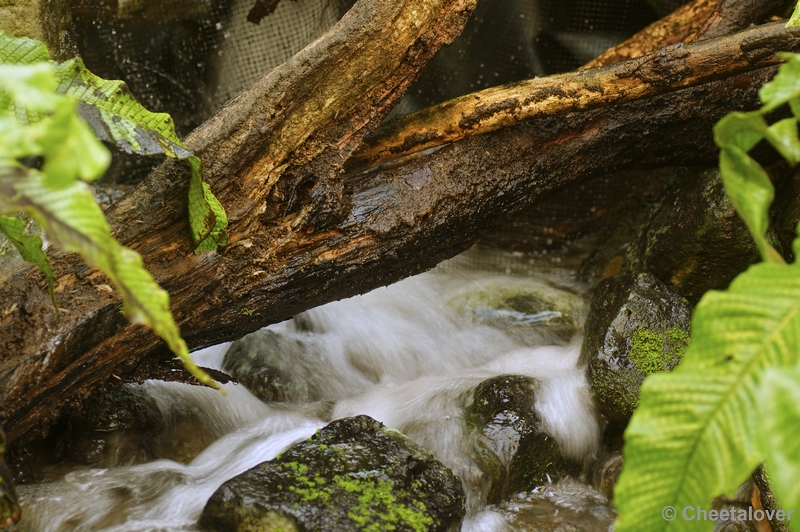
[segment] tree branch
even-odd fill
[[[775,51],[794,47],[798,31],[784,29],[784,23],[776,22],[717,39],[703,41],[688,45],[679,44],[667,47],[646,56],[605,67],[533,79],[477,92],[401,117],[387,124],[376,134],[367,138],[347,164],[352,168],[361,168],[382,163],[459,140],[468,136],[484,134],[532,118],[592,109],[618,101],[630,101],[704,83],[741,72],[779,63]]]

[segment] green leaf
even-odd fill
[[[26,210],[46,231],[49,238],[63,249],[80,253],[86,262],[102,270],[116,286],[122,296],[124,313],[132,322],[142,324],[156,332],[181,359],[189,371],[203,383],[217,387],[213,380],[191,361],[187,347],[180,335],[169,309],[169,296],[155,281],[145,268],[139,254],[119,244],[112,236],[102,211],[96,202],[92,191],[85,183],[77,181],[68,187],[59,189],[50,188],[41,174],[35,170],[25,169],[26,175],[24,179],[19,179],[18,174],[12,175],[0,172],[0,191],[13,190],[14,194],[0,193],[0,207],[4,210]]]
[[[4,32],[0,30],[0,63],[23,65],[43,62],[51,59],[46,47],[43,42],[24,37],[10,37]]]
[[[50,298],[53,305],[56,311],[57,317],[60,315],[55,299],[54,290],[55,278],[46,256],[41,248],[43,243],[40,237],[26,234],[25,229],[26,223],[22,220],[18,218],[0,215],[0,233],[3,233],[16,248],[24,260],[37,266],[44,274],[48,281]]]
[[[208,184],[202,181],[202,168],[200,160],[193,156],[188,159],[192,170],[189,192],[189,217],[193,241],[195,245],[195,252],[216,250],[218,246],[223,246],[227,244],[227,219],[224,209],[212,193]]]
[[[171,157],[187,158],[192,155],[183,145],[175,133],[172,119],[168,113],[153,113],[144,108],[132,95],[124,82],[117,80],[105,80],[95,75],[86,68],[81,59],[77,58],[57,65],[56,74],[59,80],[58,92],[72,97],[80,101],[79,111],[81,115],[90,125],[100,139],[113,143],[128,153],[144,155],[163,153]]]
[[[766,367],[796,366],[800,360],[800,266],[760,263],[737,277],[726,292],[710,291],[699,302],[692,321],[692,339],[680,365],[673,373],[652,375],[645,380],[640,393],[640,404],[625,434],[625,466],[615,491],[615,500],[619,513],[617,531],[711,530],[712,523],[681,520],[680,513],[685,506],[710,508],[711,499],[722,494],[732,494],[758,464],[766,458],[763,424],[758,403]],[[667,505],[679,510],[675,521],[664,521],[660,512]]]
[[[786,53],[782,53],[778,55],[787,62],[782,65],[773,80],[763,86],[759,91],[759,95],[764,107],[760,110],[763,114],[800,97],[800,54]]]
[[[795,7],[793,12],[791,16],[786,25],[786,27],[795,27],[800,26],[800,2]]]
[[[730,199],[739,214],[744,221],[754,239],[763,259],[770,262],[783,263],[782,256],[766,241],[766,234],[769,224],[769,208],[774,197],[774,188],[765,170],[754,160],[735,144],[723,146],[720,155],[720,170],[723,183]]]
[[[800,368],[796,367],[789,369],[772,368],[765,372],[762,390],[759,395],[762,399],[761,415],[765,422],[765,432],[771,437],[765,438],[766,452],[768,459],[768,471],[782,507],[788,509],[800,508],[800,484],[797,480],[800,476],[800,413]]]

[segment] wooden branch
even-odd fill
[[[766,21],[772,15],[780,13],[780,9],[786,4],[786,0],[695,0],[680,7],[669,15],[651,24],[630,38],[605,52],[586,64],[581,68],[590,68],[607,65],[646,55],[662,47],[680,43],[688,44],[692,42],[726,35],[746,28],[752,24],[759,24]]]
[[[785,30],[780,21],[740,32],[723,38],[686,45],[679,43],[643,57],[610,66],[533,79],[477,92],[401,117],[387,124],[376,134],[367,138],[348,163],[350,168],[357,169],[379,164],[459,140],[466,137],[488,133],[513,124],[536,117],[591,109],[617,101],[629,101],[696,85],[755,68],[776,64],[780,61],[773,51],[793,48],[798,30]]]
[[[687,56],[670,49],[648,61],[629,61],[620,78],[608,78],[605,68],[575,73],[593,92],[607,91],[610,100],[590,108],[564,106],[491,134],[466,138],[399,168],[342,178],[342,165],[365,131],[378,121],[436,49],[459,31],[470,6],[453,1],[440,3],[363,1],[328,35],[240,95],[186,140],[206,166],[207,178],[231,217],[231,244],[220,253],[193,254],[188,240],[185,201],[189,170],[181,163],[168,161],[108,213],[117,238],[141,252],[147,267],[170,294],[173,312],[191,348],[228,341],[317,305],[370,290],[424,270],[459,252],[541,196],[567,184],[609,170],[654,165],[712,162],[717,155],[710,133],[713,123],[730,110],[756,107],[758,89],[774,72],[774,51],[798,47],[800,31],[770,26],[748,34],[734,47],[725,39],[707,45],[727,48],[728,61],[687,64]],[[108,281],[72,255],[53,256],[59,305],[64,308],[64,321],[56,325],[41,274],[26,266],[7,276],[0,290],[3,311],[0,323],[0,408],[8,435],[13,439],[53,420],[70,401],[80,401],[112,374],[128,373],[146,356],[164,353],[166,348],[153,334],[122,319],[119,299],[98,287]],[[671,87],[664,94],[642,98],[638,85]],[[712,81],[680,90],[679,75]],[[623,94],[613,88],[620,83],[627,88]]]
[[[696,0],[680,7],[669,15],[651,24],[625,41],[611,48],[591,61],[585,64],[582,68],[591,68],[608,65],[649,54],[662,47],[680,43],[688,44],[693,41],[696,35],[716,11],[721,0]]]

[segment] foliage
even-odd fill
[[[144,268],[141,257],[115,240],[91,189],[84,181],[96,179],[104,172],[110,160],[109,153],[78,114],[79,95],[73,94],[80,85],[74,79],[66,85],[62,67],[48,62],[32,62],[45,57],[44,46],[29,39],[9,39],[0,33],[0,61],[15,60],[23,64],[0,64],[0,213],[25,212],[41,225],[51,240],[65,250],[79,252],[87,262],[103,271],[121,292],[124,313],[131,321],[152,328],[201,382],[216,386],[212,379],[191,361],[186,344],[181,337],[169,309],[169,296]],[[24,221],[4,216],[0,221],[0,228],[23,254],[23,258],[38,265],[44,272],[52,289],[54,277],[41,250],[42,240],[24,233]],[[130,119],[135,139],[128,138],[122,127],[117,129],[121,139],[135,140],[142,143],[144,127],[138,120],[149,120],[151,113],[132,115],[123,109],[113,108],[107,116],[111,122],[119,124]],[[41,171],[19,162],[30,157],[42,158]],[[94,97],[99,98],[102,91],[95,83]],[[116,93],[108,101],[126,101]],[[85,72],[72,69],[83,79],[87,79]],[[139,106],[127,102],[124,107],[129,110]],[[148,127],[147,131],[159,133],[159,128]],[[57,88],[66,93],[58,95]]]
[[[715,138],[721,149],[720,168],[727,194],[753,235],[764,260],[737,277],[726,291],[710,291],[700,300],[692,320],[692,339],[681,363],[673,373],[652,375],[645,380],[640,393],[640,404],[625,434],[625,466],[614,496],[619,513],[617,531],[712,530],[713,522],[682,520],[681,511],[686,506],[709,509],[712,499],[721,494],[733,494],[758,464],[766,460],[782,504],[788,509],[799,508],[800,438],[800,263],[785,264],[780,254],[766,240],[768,211],[775,192],[766,171],[746,153],[764,139],[793,164],[800,161],[797,121],[800,114],[800,55],[784,54],[785,63],[776,78],[760,90],[762,109],[749,113],[730,113],[715,126]],[[770,125],[764,115],[787,104],[793,116]],[[675,521],[662,518],[662,509],[669,506],[678,510]],[[794,241],[795,256],[800,258],[800,238]]]
[[[189,152],[176,135],[171,117],[165,113],[152,113],[137,102],[123,82],[115,80],[105,80],[96,76],[87,69],[79,57],[62,63],[53,63],[58,81],[57,92],[78,99],[78,113],[93,129],[98,138],[112,143],[126,152],[144,155],[162,153],[170,157],[188,159],[192,172],[189,193],[189,217],[195,251],[215,250],[227,243],[225,212],[208,185],[202,181],[202,166],[200,161]],[[28,38],[9,38],[0,31],[0,62],[19,65],[30,65],[49,60],[49,55],[43,43]],[[17,109],[13,102],[0,100],[0,109],[9,108],[17,111],[18,120],[29,123],[40,118],[35,110],[27,105]],[[86,139],[70,139],[72,143],[82,142]],[[65,151],[70,147],[64,144]]]

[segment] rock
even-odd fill
[[[557,483],[545,485],[533,491],[519,494],[507,501],[503,502],[491,509],[502,516],[508,525],[507,530],[518,532],[606,532],[613,529],[616,513],[611,502],[602,495],[589,486],[573,479],[565,479]]]
[[[157,432],[163,428],[163,416],[155,400],[142,391],[138,385],[126,385],[114,389],[108,390],[86,402],[82,410],[69,413],[67,430],[59,443],[65,458],[72,463],[105,467],[141,463],[154,457],[145,433]]]
[[[705,292],[711,289],[725,289],[735,276],[760,259],[756,246],[744,223],[736,212],[725,192],[717,169],[701,170],[686,168],[677,173],[670,182],[659,204],[654,208],[646,225],[638,239],[628,250],[626,271],[630,273],[649,272],[664,283],[673,291],[695,304]]]
[[[590,474],[593,487],[605,496],[609,500],[613,500],[614,487],[622,470],[623,462],[623,458],[621,453],[617,451],[611,451],[600,457],[592,466]]]
[[[473,321],[503,329],[518,340],[528,345],[537,346],[549,343],[566,343],[580,327],[585,314],[585,306],[580,296],[554,287],[544,282],[509,277],[505,279],[496,279],[482,283],[476,288],[473,284],[450,300],[450,305],[464,313],[470,315]]]
[[[562,454],[555,439],[542,428],[540,419],[534,408],[535,395],[540,385],[538,381],[530,377],[513,375],[505,375],[491,378],[480,383],[464,400],[465,419],[469,427],[474,429],[477,435],[475,446],[477,459],[487,476],[486,482],[488,486],[486,503],[495,503],[519,492],[527,491],[567,475],[578,475],[581,466]]]
[[[292,337],[264,329],[250,334],[234,342],[226,353],[223,363],[223,369],[228,372],[258,398],[267,402],[273,401],[298,403],[338,399],[345,394],[331,377],[339,373],[328,360],[320,356],[309,343]]]
[[[585,338],[581,354],[582,361],[588,364],[591,387],[601,413],[612,423],[626,424],[638,403],[639,387],[646,376],[659,371],[669,371],[677,365],[688,343],[692,308],[686,300],[668,289],[664,284],[650,274],[642,273],[634,277],[612,277],[600,282],[595,290],[585,328]]]
[[[292,446],[273,460],[259,465],[223,484],[208,501],[200,519],[201,528],[214,531],[321,530],[328,532],[361,530],[434,531],[457,531],[464,514],[464,495],[458,478],[429,453],[397,431],[387,428],[365,415],[334,421],[307,440]]]

